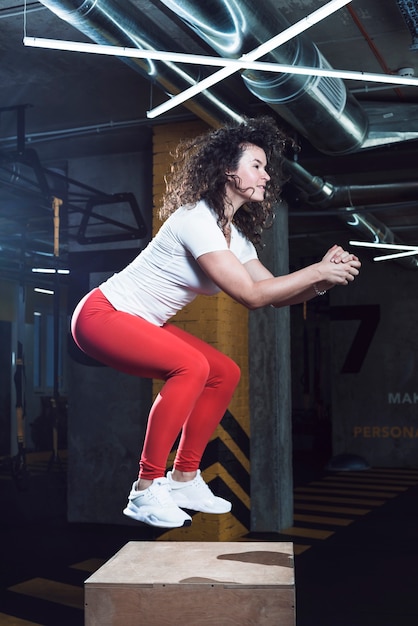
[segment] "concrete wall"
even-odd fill
[[[362,276],[358,283],[331,294],[331,344],[333,454],[347,453],[362,455],[371,466],[398,467],[418,467],[418,292],[416,288],[418,277],[416,270],[407,269],[392,261],[373,262],[364,255]]]
[[[74,522],[126,523],[122,513],[131,484],[137,477],[139,456],[151,401],[151,381],[136,378],[84,360],[70,342],[68,412],[68,519]],[[88,291],[99,284],[107,277],[120,269],[145,246],[151,234],[152,194],[151,158],[149,151],[130,154],[72,160],[69,164],[69,176],[108,193],[133,192],[148,226],[148,235],[145,240],[82,245],[70,239],[70,263],[72,271],[69,293],[69,313],[73,310],[78,300]],[[127,209],[118,207],[117,219],[129,219]],[[80,215],[69,216],[73,234]]]
[[[363,265],[360,277],[347,287],[336,287],[325,296],[310,301],[305,309],[300,305],[291,308],[292,330],[292,373],[293,441],[296,462],[313,459],[318,466],[324,466],[331,458],[341,454],[359,455],[371,466],[394,467],[416,467],[418,463],[418,349],[417,315],[418,295],[416,288],[417,272],[392,261],[374,262],[370,253],[357,251],[361,257]]]

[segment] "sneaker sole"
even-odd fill
[[[189,510],[199,512],[214,514],[224,514],[230,512],[232,508],[231,504],[228,509],[221,510],[208,507],[205,507],[200,504],[195,505],[191,502],[183,503],[176,501],[177,506],[180,508]]]
[[[132,511],[128,507],[123,510],[123,514],[127,516],[136,521],[142,522],[146,524],[154,527],[165,528],[175,528],[190,527],[192,523],[191,518],[190,520],[186,519],[183,523],[173,523],[161,521],[152,517],[145,515],[140,515]]]

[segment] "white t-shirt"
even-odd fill
[[[227,243],[223,234],[217,223],[217,215],[201,200],[197,205],[180,207],[166,220],[156,235],[142,252],[125,268],[100,285],[100,289],[115,308],[141,317],[157,325],[162,325],[199,294],[213,295],[220,291],[216,284],[207,277],[195,260],[204,253],[228,249]],[[230,249],[243,264],[258,257],[253,244],[232,225]]]

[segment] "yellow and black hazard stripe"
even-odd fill
[[[250,464],[249,460],[250,442],[248,435],[231,413],[227,411],[214,436],[208,444],[202,459],[201,466],[202,476],[215,494],[228,500],[232,503],[232,509],[230,513],[222,516],[211,516],[210,514],[192,513],[193,519],[192,527],[172,530],[162,533],[158,539],[165,540],[218,540],[222,541],[238,539],[247,533],[250,527]],[[169,460],[172,462],[175,452],[174,450]]]

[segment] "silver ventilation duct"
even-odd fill
[[[386,104],[382,107],[376,103],[370,109],[367,103],[361,104],[347,91],[343,80],[335,78],[279,74],[247,70],[242,73],[243,80],[250,91],[267,104],[321,152],[337,155],[418,138],[418,117],[412,109],[413,104],[391,103],[389,118]],[[226,57],[237,57],[252,50],[287,28],[290,24],[280,11],[275,0],[265,0],[261,3],[250,0],[151,0],[155,6],[165,5],[219,54]],[[307,31],[265,56],[262,60],[281,64],[329,69],[330,65],[310,39]],[[416,37],[418,11],[414,0],[397,0],[409,27],[413,24]],[[403,125],[406,111],[409,122],[408,128]]]
[[[294,183],[308,194],[309,202],[319,208],[336,208],[368,205],[387,204],[395,202],[406,202],[418,199],[418,181],[381,184],[359,185],[334,185],[318,176],[312,176],[297,162],[285,160],[285,170],[291,176]]]
[[[262,4],[247,0],[141,0],[141,12],[128,1],[119,4],[114,0],[40,0],[42,4],[96,42],[121,46],[163,50],[169,46],[167,16],[161,9],[162,4],[222,56],[236,58],[252,50],[290,25],[277,8],[275,0],[264,0]],[[307,77],[249,71],[242,72],[243,80],[250,91],[273,108],[284,119],[320,151],[330,154],[345,154],[358,151],[367,146],[374,146],[418,137],[418,132],[410,126],[402,127],[406,111],[392,108],[392,127],[385,130],[380,109],[367,111],[348,93],[341,79],[321,77]],[[352,207],[372,206],[378,203],[403,202],[417,197],[418,185],[414,183],[362,186],[334,186],[317,177],[313,177],[296,164],[289,162],[289,169],[294,183],[307,193],[312,206],[326,208],[341,208],[341,216],[348,225],[382,243],[395,242],[395,235],[373,216],[353,213]],[[183,68],[179,64],[123,59],[128,64],[171,94],[182,91],[202,76],[190,76],[190,66]],[[228,101],[220,87],[199,95],[185,105],[199,117],[214,126],[229,119],[240,119],[244,111]],[[265,56],[263,60],[279,63],[320,67],[330,66],[313,43],[303,34]],[[185,30],[177,39],[173,49],[188,52],[194,50],[196,43]],[[404,265],[418,267],[414,258],[402,260]],[[410,0],[398,0],[399,4],[408,4]],[[414,126],[418,127],[418,113],[414,120]]]
[[[312,175],[297,162],[286,160],[284,166],[286,172],[296,186],[306,194],[306,203],[314,209],[340,209],[340,217],[351,229],[361,233],[373,242],[382,243],[402,243],[388,227],[369,212],[366,214],[353,211],[353,207],[359,208],[387,205],[394,202],[407,202],[418,198],[418,181],[372,185],[334,185],[320,177]],[[418,269],[418,260],[414,257],[399,258],[398,263],[407,268]]]
[[[118,3],[114,0],[40,0],[41,3],[59,17],[73,26],[96,43],[151,50],[164,50],[167,45],[167,31],[159,20],[160,12],[154,21],[149,17],[156,9],[146,1],[142,2],[143,10],[139,11],[129,2]],[[169,94],[179,93],[193,84],[203,76],[192,75],[191,65],[184,66],[168,62],[124,58],[123,61]],[[242,119],[242,109],[238,110],[219,87],[204,92],[185,104],[192,112],[212,126],[216,126],[226,121]],[[182,47],[184,52],[190,52],[188,46],[191,42],[185,33],[182,42],[176,42],[176,50]]]
[[[369,136],[369,116],[352,95],[348,93],[342,80],[333,78],[275,74],[246,70],[241,75],[249,90],[263,101],[267,103],[284,119],[323,153],[340,154],[355,152],[365,147],[380,145],[390,142],[418,137],[418,132],[398,132],[394,127],[387,134],[379,122],[373,126],[373,134]],[[154,0],[154,4],[163,4],[171,10],[219,54],[236,58],[250,51],[291,25],[278,9],[275,0],[265,0],[261,3],[255,3],[250,0]],[[393,201],[404,202],[418,197],[418,186],[416,182],[397,184],[358,186],[334,186],[317,177],[313,177],[296,163],[288,162],[287,169],[297,187],[308,193],[310,203],[317,208],[341,208],[341,216],[346,224],[374,240],[382,243],[395,242],[395,236],[387,227],[371,214],[365,215],[351,211],[353,206],[362,207]],[[299,35],[266,56],[263,60],[282,64],[330,68],[329,64],[316,47],[305,35]],[[418,268],[416,259],[409,257],[400,261],[405,266]]]
[[[190,29],[222,56],[237,57],[263,43],[290,25],[278,9],[274,0],[264,0],[262,4],[246,0],[141,0],[141,11],[127,0],[119,4],[117,0],[39,0],[43,5],[97,43],[161,50],[169,48],[178,51],[202,53],[191,34]],[[341,78],[312,77],[245,71],[242,76],[249,90],[266,103],[320,151],[330,154],[346,154],[365,148],[418,138],[418,115],[411,114],[410,105],[391,104],[390,129],[387,117],[379,110],[369,111],[366,105],[361,106],[347,90]],[[205,69],[191,70],[192,66],[166,62],[124,58],[123,61],[169,94],[177,94],[204,77]],[[236,93],[231,100],[231,87],[227,93],[222,83],[188,101],[183,105],[213,127],[226,121],[240,119],[246,112],[241,101],[238,105]],[[295,65],[305,64],[320,67],[330,67],[315,45],[304,35],[300,35],[266,56],[264,60]],[[179,17],[188,28],[173,36],[173,19],[178,22]],[[402,125],[405,114],[405,105],[408,109],[409,126],[406,130]]]
[[[334,78],[271,73],[247,70],[241,74],[248,89],[261,100],[265,102],[323,153],[343,154],[360,150],[367,135],[368,117],[354,97],[348,93],[342,80]],[[290,26],[287,20],[279,11],[275,0],[265,0],[261,3],[250,0],[231,0],[227,2],[220,0],[154,0],[154,4],[164,4],[178,16],[221,56],[238,57],[249,52]],[[329,64],[314,44],[305,35],[299,35],[265,56],[262,61],[291,65],[330,68]]]

